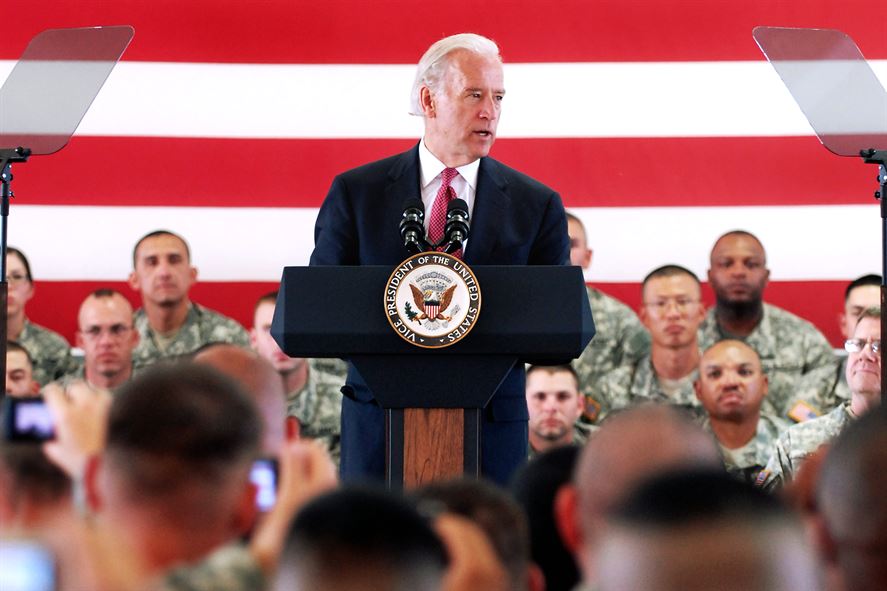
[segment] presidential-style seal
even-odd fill
[[[477,320],[481,305],[481,292],[474,273],[464,262],[448,254],[440,252],[425,252],[410,257],[397,266],[390,276],[386,285],[384,300],[386,316],[392,327],[401,338],[414,345],[426,348],[441,348],[455,344],[471,331]]]

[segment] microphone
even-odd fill
[[[448,205],[446,217],[446,222],[444,234],[448,242],[445,252],[450,254],[462,248],[462,243],[467,239],[469,231],[469,216],[467,203],[461,199],[454,199]]]
[[[411,197],[404,202],[404,207],[402,217],[399,226],[400,232],[405,246],[411,254],[417,254],[429,250],[429,247],[425,239],[424,216],[425,215],[423,202],[419,198]]]

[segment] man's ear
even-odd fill
[[[419,91],[419,103],[425,117],[431,118],[435,117],[435,104],[433,95],[427,86],[422,86]]]
[[[298,441],[301,437],[300,433],[301,425],[297,418],[288,415],[285,420],[285,432],[287,441]]]
[[[560,487],[555,496],[554,503],[554,516],[557,529],[564,546],[576,557],[582,542],[581,523],[579,523],[578,492],[574,484],[569,483]]]
[[[535,562],[530,561],[527,571],[527,587],[528,591],[546,591],[546,582],[544,574],[540,567]]]
[[[256,503],[257,489],[256,485],[248,481],[245,484],[236,508],[231,517],[231,523],[232,533],[236,536],[241,536],[246,534],[252,530],[258,518],[258,511]]]
[[[129,287],[136,292],[140,292],[140,285],[139,278],[135,270],[130,272],[127,280]]]
[[[103,497],[100,484],[101,474],[103,467],[102,459],[98,455],[93,455],[87,459],[82,477],[73,479],[73,485],[74,489],[73,493],[75,504],[82,504],[82,508],[93,514],[101,512],[103,504]]]

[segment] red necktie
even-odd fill
[[[430,243],[435,244],[443,238],[446,224],[446,216],[449,203],[456,198],[456,194],[451,185],[452,180],[459,174],[455,168],[446,168],[441,172],[442,183],[433,204],[429,221],[428,238]],[[460,259],[462,252],[460,248],[457,252],[452,254]]]

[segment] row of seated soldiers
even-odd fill
[[[845,376],[847,363],[836,357],[826,340],[809,322],[762,301],[768,275],[765,251],[759,240],[748,232],[736,231],[721,236],[712,249],[709,279],[716,296],[716,305],[706,312],[702,304],[700,281],[691,271],[673,264],[656,269],[644,279],[639,317],[625,305],[589,286],[588,293],[598,334],[574,365],[584,401],[579,423],[595,426],[614,410],[648,402],[666,402],[702,413],[703,407],[694,389],[702,352],[723,339],[736,339],[748,344],[759,359],[767,380],[767,395],[762,399],[760,412],[774,437],[793,423],[800,423],[848,405],[851,397]],[[269,335],[276,295],[263,296],[256,305],[253,328],[249,333],[235,321],[189,300],[188,293],[197,276],[184,238],[167,231],[155,231],[138,240],[133,252],[133,269],[128,283],[142,295],[143,307],[135,313],[124,296],[110,290],[98,290],[83,301],[78,318],[77,344],[85,354],[75,362],[64,338],[27,320],[24,306],[33,293],[31,268],[23,252],[9,248],[7,263],[9,287],[8,317],[9,335],[20,347],[10,344],[7,365],[7,391],[12,394],[36,392],[36,386],[60,377],[84,379],[93,386],[114,389],[136,373],[160,360],[188,355],[209,343],[227,342],[253,348],[281,372],[289,394],[289,414],[298,420],[306,436],[325,439],[335,455],[338,451],[339,390],[344,380],[345,364],[336,360],[310,360],[287,358]],[[878,303],[880,278],[869,274],[848,285],[840,327],[848,339],[862,310]],[[588,268],[592,256],[581,221],[568,215],[572,263]],[[27,375],[28,356],[33,363],[34,382]]]

